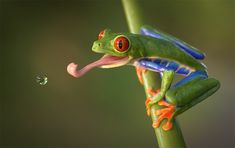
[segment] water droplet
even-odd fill
[[[48,81],[48,78],[44,75],[38,75],[40,76],[36,76],[36,82],[40,84],[41,85],[46,85]]]

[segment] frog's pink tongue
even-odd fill
[[[117,57],[109,55],[104,55],[102,58],[86,66],[80,70],[77,70],[78,65],[74,63],[70,63],[67,67],[67,72],[71,75],[77,78],[83,75],[90,70],[96,67],[102,66],[105,65],[109,65],[124,61],[128,60],[130,58],[126,57]]]

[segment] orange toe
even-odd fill
[[[160,91],[160,89],[157,89],[155,92],[152,87],[150,87],[147,89],[147,93],[152,97],[159,93]]]
[[[163,126],[162,128],[166,131],[170,130],[172,127],[172,123],[170,121],[166,121],[168,122],[164,125]]]
[[[150,107],[148,107],[148,104],[151,100],[151,98],[147,98],[145,102],[145,104],[147,108],[146,112],[147,110],[147,116],[150,116],[151,112],[150,111]]]
[[[160,126],[160,122],[158,121],[154,121],[152,125],[153,128],[158,128]]]
[[[145,102],[145,105],[148,106],[148,104],[151,100],[151,98],[147,98]]]
[[[169,107],[174,106],[170,104],[163,100],[160,100],[158,103],[158,105],[163,106]]]
[[[164,115],[168,114],[169,116],[172,110],[171,108],[165,108],[163,109],[156,110],[156,115],[158,115],[159,116],[164,114]]]
[[[155,128],[159,127],[160,124],[163,119],[167,119],[167,121],[163,126],[162,128],[167,131],[171,129],[172,127],[172,122],[171,124],[170,120],[172,117],[175,110],[175,106],[167,103],[166,101],[162,100],[158,102],[159,105],[167,107],[162,109],[156,110],[156,114],[158,117],[158,118],[155,122],[154,120],[153,127]]]
[[[139,81],[143,86],[143,82],[142,73],[146,72],[146,69],[140,67],[136,67],[137,76],[139,80]]]
[[[150,108],[147,108],[147,116],[150,116],[151,114]]]

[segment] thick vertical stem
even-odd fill
[[[171,130],[167,131],[162,130],[162,125],[164,125],[165,121],[163,121],[159,128],[154,128],[155,132],[159,146],[161,148],[182,148],[186,147],[180,128],[176,121],[173,122],[173,126]],[[139,0],[122,0],[123,5],[125,12],[130,32],[135,33],[139,33],[140,27],[145,23],[143,15],[143,13],[140,8],[138,1]],[[160,75],[154,72],[148,71],[147,71],[142,74],[144,84],[144,88],[146,93],[147,98],[150,97],[147,91],[150,87],[156,90],[156,89],[160,88],[161,81],[160,80]],[[151,117],[154,122],[158,117],[155,113],[156,109],[160,109],[161,107],[156,104],[152,106],[151,111]]]

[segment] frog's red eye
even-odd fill
[[[120,52],[124,52],[128,50],[129,48],[129,41],[126,37],[122,36],[121,36],[117,38],[116,38],[114,42],[114,46],[116,50]]]
[[[104,36],[104,31],[101,31],[98,36],[99,41],[101,38],[102,40],[103,34]]]

